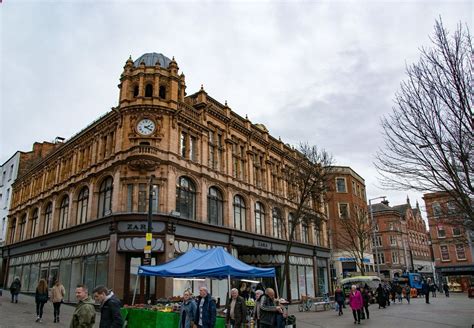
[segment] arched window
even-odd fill
[[[79,193],[77,203],[77,215],[76,220],[77,224],[81,224],[87,222],[87,214],[89,195],[89,191],[88,187],[83,187]]]
[[[133,89],[133,97],[136,97],[134,98],[138,97],[139,93],[139,86],[137,85],[135,85]]]
[[[304,223],[302,224],[301,237],[301,242],[304,243],[308,243],[309,241],[309,236],[308,225]]]
[[[282,230],[283,230],[281,213],[280,209],[276,207],[274,207],[272,211],[272,218],[273,232],[273,236],[277,238],[282,238]]]
[[[20,236],[19,234],[20,241],[24,240],[26,236],[25,231],[26,233],[26,219],[27,217],[25,213],[21,218],[20,221]]]
[[[38,221],[39,212],[38,208],[35,208],[32,214],[31,221],[31,229],[30,238],[32,238],[36,237],[38,231],[38,227],[39,219]]]
[[[50,231],[51,233],[52,225],[52,204],[50,201],[46,207],[44,215],[44,219],[43,234],[48,234]]]
[[[264,225],[265,219],[265,212],[262,203],[256,201],[255,206],[255,231],[257,234],[261,234],[263,235],[265,231]]]
[[[16,218],[13,218],[11,222],[10,229],[10,243],[14,243],[15,239],[16,227]]]
[[[240,230],[245,230],[246,211],[245,202],[243,198],[239,195],[235,195],[234,198],[233,208],[234,210],[234,228]]]
[[[185,177],[180,177],[178,182],[176,196],[176,211],[179,212],[181,217],[195,220],[195,186],[189,178]]]
[[[112,197],[113,185],[113,180],[111,177],[107,177],[101,184],[100,186],[99,193],[99,204],[98,216],[99,218],[111,214]]]
[[[152,97],[153,95],[153,88],[152,84],[147,84],[145,88],[145,97]]]
[[[166,87],[164,86],[160,86],[159,89],[159,97],[163,99],[167,98],[166,97]]]
[[[216,225],[223,225],[223,198],[221,192],[215,187],[210,187],[208,194],[208,223]]]
[[[64,196],[62,200],[60,206],[60,218],[59,227],[60,229],[64,229],[67,228],[68,223],[69,203],[69,198],[68,196]]]

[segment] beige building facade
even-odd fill
[[[163,263],[194,247],[205,248],[222,246],[249,264],[264,267],[276,267],[279,274],[283,264],[283,255],[286,249],[288,218],[295,206],[287,198],[287,184],[283,177],[283,170],[291,165],[295,150],[271,136],[265,126],[250,122],[208,95],[203,88],[192,95],[186,96],[185,75],[179,73],[177,62],[158,53],[148,53],[135,60],[128,59],[120,78],[118,105],[58,147],[17,179],[13,185],[12,202],[8,217],[9,223],[3,255],[7,272],[5,280],[7,284],[16,276],[20,277],[25,291],[33,291],[38,278],[47,278],[50,283],[59,278],[68,289],[67,301],[74,301],[73,288],[78,283],[85,283],[91,288],[95,285],[104,284],[112,288],[126,303],[130,302],[138,265],[142,264],[147,224],[148,202],[151,196],[153,226],[152,263]],[[327,292],[329,248],[325,221],[319,226],[300,226],[290,256],[291,295],[282,296],[298,300],[302,294],[315,295]],[[181,294],[186,284],[200,284],[157,278],[151,280],[152,297],[161,297]],[[212,293],[223,298],[226,291],[226,282],[206,281]],[[139,297],[143,299],[145,280],[139,279]]]

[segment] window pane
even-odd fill
[[[291,299],[299,299],[300,297],[298,291],[298,282],[297,267],[294,265],[290,265],[290,277],[291,295]]]
[[[23,270],[21,280],[21,285],[22,285],[21,289],[25,291],[29,290],[29,285],[28,287],[29,282],[30,272],[30,265],[25,265],[24,267],[23,265]]]
[[[91,256],[86,258],[85,262],[85,266],[84,283],[88,288],[89,290],[93,290],[95,286],[96,267],[95,256]]]
[[[34,291],[39,280],[39,271],[40,269],[39,264],[32,264],[30,269],[29,284],[29,291]]]
[[[69,259],[70,260],[65,260],[61,261],[60,266],[60,270],[59,277],[60,281],[64,286],[66,293],[65,297],[65,301],[73,301],[74,299],[75,298],[71,298],[71,294],[67,291],[70,291],[71,283],[71,260]]]
[[[128,184],[127,187],[127,212],[133,212],[133,201],[134,185],[132,184]]]
[[[96,277],[95,286],[100,285],[107,286],[108,265],[108,256],[104,255],[98,255],[97,258],[97,273]]]
[[[336,191],[339,192],[346,192],[345,178],[336,178]]]

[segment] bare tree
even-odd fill
[[[294,210],[288,220],[288,226],[286,230],[288,233],[288,242],[286,247],[284,267],[282,273],[282,281],[286,281],[287,295],[291,295],[289,288],[290,275],[289,272],[289,259],[291,249],[295,240],[297,228],[303,225],[308,227],[320,225],[325,216],[324,211],[324,199],[328,188],[332,170],[333,161],[332,156],[323,150],[319,150],[316,146],[311,146],[307,144],[301,144],[296,152],[288,157],[291,164],[286,167],[284,171],[284,180],[287,184],[288,195],[288,199],[294,206]],[[284,288],[282,283],[280,293]]]
[[[354,258],[361,275],[365,276],[364,255],[370,252],[371,235],[372,227],[367,215],[367,213],[359,211],[354,207],[343,213],[341,213],[341,217],[338,221],[338,225],[342,228],[342,233],[337,235],[337,240],[338,248],[348,253],[352,257]]]
[[[407,79],[401,83],[401,88],[396,94],[394,112],[382,120],[386,146],[378,151],[375,164],[381,176],[381,180],[385,187],[392,189],[415,190],[421,192],[446,192],[455,202],[460,211],[464,213],[461,224],[467,228],[473,229],[473,186],[472,181],[474,165],[473,153],[474,147],[473,138],[474,122],[472,104],[474,98],[473,89],[473,49],[469,30],[460,24],[451,37],[440,20],[436,22],[431,48],[422,48],[419,62],[407,67]]]

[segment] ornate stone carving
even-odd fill
[[[160,163],[157,159],[145,158],[133,158],[128,160],[128,165],[130,169],[137,171],[153,171],[157,169]]]

